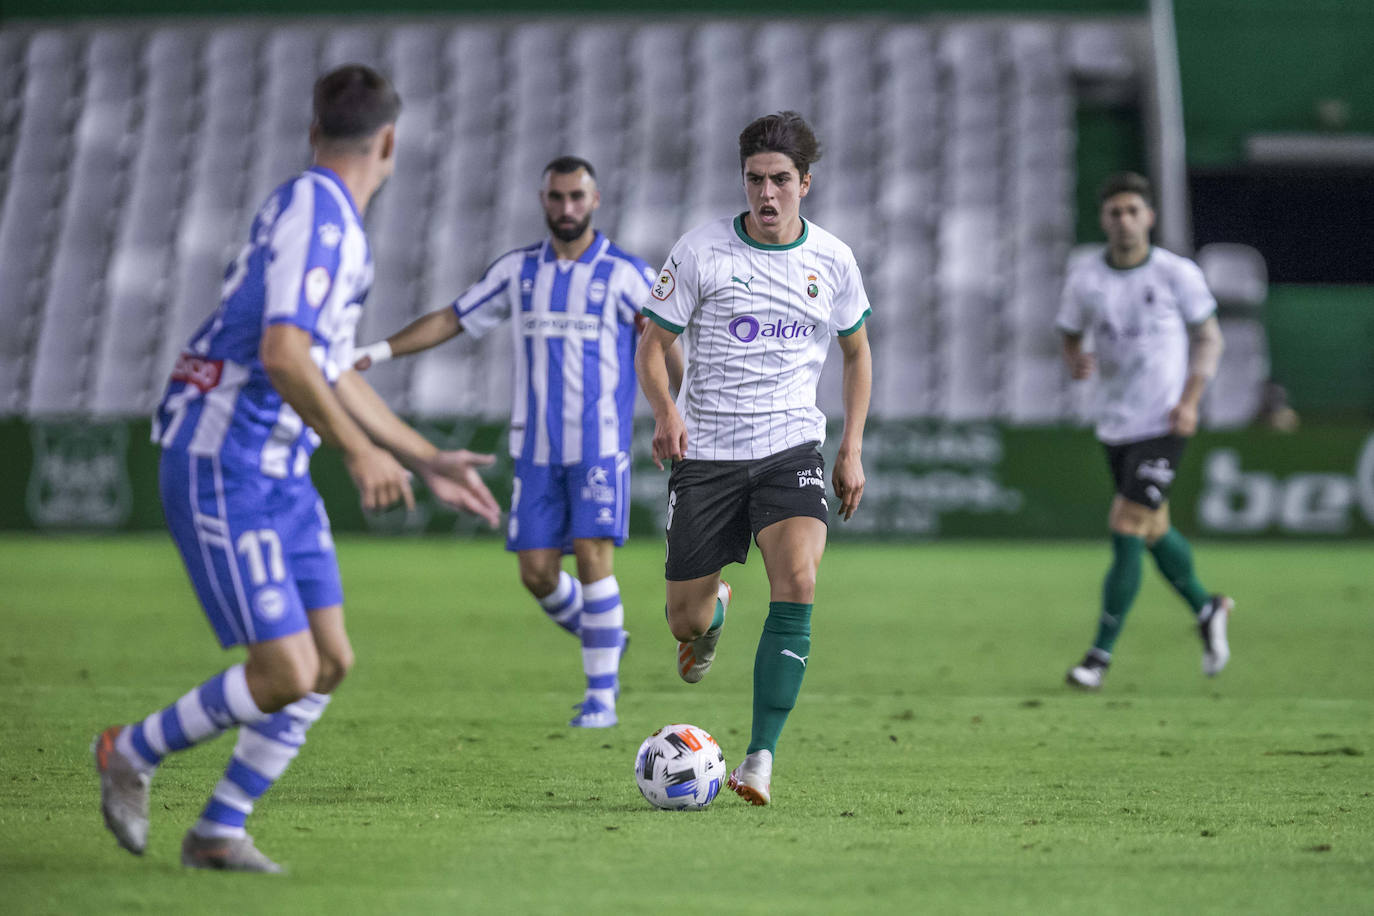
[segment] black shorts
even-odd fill
[[[1166,435],[1160,437],[1115,445],[1105,445],[1108,464],[1115,484],[1116,492],[1125,499],[1151,509],[1158,509],[1167,502],[1186,442],[1184,436]]]
[[[759,460],[713,461],[686,459],[675,462],[670,475],[665,576],[670,581],[690,580],[715,573],[730,563],[745,563],[751,538],[768,525],[793,517],[815,517],[828,525],[828,507],[825,499],[824,462],[816,443],[807,443]]]

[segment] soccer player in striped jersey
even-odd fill
[[[355,327],[374,274],[361,214],[393,168],[399,99],[386,78],[368,68],[351,64],[322,76],[314,87],[313,167],[277,188],[258,211],[240,255],[228,269],[220,303],[178,360],[155,417],[153,438],[162,446],[158,485],[168,525],[212,629],[224,648],[245,645],[248,657],[133,725],[111,727],[97,737],[94,748],[106,824],[126,850],[141,855],[147,846],[149,781],[163,758],[237,727],[238,737],[230,762],[199,819],[182,840],[181,861],[188,867],[273,872],[282,869],[259,851],[243,827],[255,804],[286,769],[352,664],[353,654],[344,625],[340,578],[327,515],[308,473],[311,454],[322,440],[340,448],[366,510],[413,502],[407,468],[421,476],[438,498],[497,524],[500,510],[475,470],[494,459],[462,451],[442,452],[396,417],[351,367]]]
[[[556,624],[579,638],[587,689],[570,726],[597,728],[615,725],[619,662],[624,643],[623,608],[613,568],[613,550],[624,543],[628,531],[630,448],[635,381],[633,367],[642,307],[655,274],[643,261],[624,252],[591,225],[600,200],[593,166],[584,159],[564,155],[544,169],[540,196],[550,237],[498,257],[480,280],[449,305],[422,317],[384,341],[363,348],[357,366],[365,369],[375,361],[427,349],[464,332],[479,338],[504,321],[510,320],[515,391],[508,444],[516,468],[506,549],[516,553],[522,583]],[[576,578],[561,568],[563,554],[575,555]]]
[[[751,534],[761,551],[769,581],[769,604],[754,662],[753,726],[746,759],[730,774],[729,787],[755,805],[769,804],[774,751],[785,721],[797,698],[810,655],[810,625],[817,572],[827,539],[828,512],[820,447],[827,421],[816,405],[816,386],[832,340],[837,340],[843,357],[844,426],[833,477],[839,517],[849,520],[858,507],[865,484],[860,451],[871,391],[871,356],[864,324],[871,310],[854,257],[848,245],[800,215],[800,204],[811,186],[810,165],[819,158],[818,144],[808,124],[793,111],[755,119],[739,136],[739,156],[748,210],[693,229],[676,244],[658,277],[646,315],[651,319],[636,362],[640,381],[655,416],[654,459],[672,459],[668,505],[666,585],[668,625],[678,643],[679,674],[688,682],[700,681],[713,660],[731,594],[719,577],[724,564],[746,560]],[[666,357],[677,336],[686,334],[688,366],[676,405],[670,396]]]
[[[1099,367],[1097,437],[1103,443],[1116,491],[1108,516],[1113,558],[1103,584],[1101,610],[1095,641],[1081,662],[1067,671],[1067,683],[1082,689],[1099,689],[1142,578],[1142,555],[1148,548],[1160,572],[1193,611],[1203,646],[1202,671],[1210,677],[1220,673],[1230,658],[1226,627],[1234,602],[1227,596],[1207,592],[1196,575],[1189,541],[1169,523],[1168,497],[1187,439],[1196,432],[1200,399],[1218,364],[1223,345],[1214,300],[1196,263],[1150,244],[1149,233],[1154,221],[1149,184],[1142,175],[1124,173],[1110,177],[1099,194],[1101,223],[1109,241],[1102,256],[1083,259],[1070,268],[1057,321],[1072,378],[1085,380]],[[1091,331],[1097,352],[1086,352],[1083,336]]]

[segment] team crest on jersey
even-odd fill
[[[320,225],[318,229],[318,233],[321,244],[328,249],[336,248],[339,244],[342,238],[342,229],[337,225],[331,222],[327,222]]]
[[[280,589],[273,586],[268,586],[259,590],[254,598],[254,608],[258,616],[267,621],[272,622],[281,618],[287,610],[287,604],[286,597]]]
[[[588,285],[588,300],[591,302],[602,302],[605,300],[608,290],[606,282],[599,279],[595,279]]]
[[[327,268],[318,265],[307,273],[304,280],[304,294],[307,302],[313,308],[319,308],[327,295],[331,284],[331,278]]]
[[[819,294],[819,288],[817,284],[818,277],[814,274],[808,274],[807,279],[807,285],[806,290],[808,297],[815,299]]]
[[[658,279],[651,292],[652,296],[661,301],[670,297],[675,288],[675,279],[671,271],[665,268],[658,277]]]

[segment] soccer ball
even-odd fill
[[[725,758],[715,739],[703,729],[689,724],[672,724],[657,730],[641,744],[635,759],[635,776],[640,792],[655,807],[672,810],[705,808],[719,792],[727,773]]]

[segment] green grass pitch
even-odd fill
[[[624,665],[619,727],[580,732],[565,725],[582,691],[578,648],[522,595],[512,559],[493,541],[343,539],[339,548],[358,663],[300,757],[249,822],[262,850],[290,867],[286,877],[190,873],[177,866],[178,843],[219,775],[232,744],[226,737],[169,760],[153,782],[152,843],[142,860],[123,853],[102,827],[87,743],[99,728],[150,713],[238,657],[219,652],[166,538],[9,538],[0,539],[0,904],[5,913],[148,912],[243,913],[1226,913],[1369,912],[1374,909],[1374,595],[1370,546],[1197,544],[1202,581],[1236,594],[1232,666],[1216,680],[1203,679],[1191,619],[1151,569],[1100,695],[1071,694],[1061,679],[1091,638],[1104,544],[836,544],[821,569],[809,676],[780,746],[772,807],[753,809],[728,792],[702,813],[659,813],[638,797],[631,770],[637,744],[658,725],[687,720],[713,732],[733,767],[748,742],[752,658],[767,599],[760,559],[729,570],[736,597],[712,674],[696,687],[679,683],[662,610],[661,545],[644,538],[619,553],[618,570],[634,640]]]

